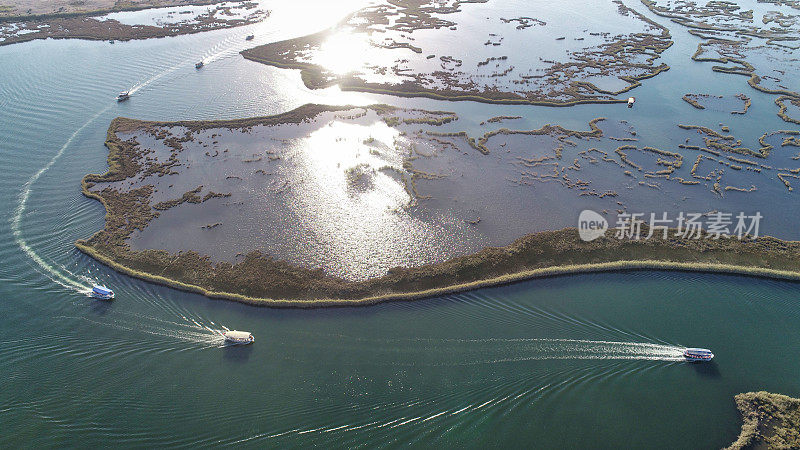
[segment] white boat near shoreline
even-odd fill
[[[222,333],[224,337],[226,342],[237,344],[249,344],[254,342],[254,338],[252,334],[245,331],[230,330]]]
[[[94,285],[90,294],[94,298],[102,300],[113,300],[115,296],[114,291],[104,286],[98,285]]]

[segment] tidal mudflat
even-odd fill
[[[243,51],[246,58],[274,66],[301,69],[306,86],[316,89],[338,83],[343,89],[411,96],[425,96],[444,99],[507,103],[521,103],[562,106],[583,103],[619,102],[616,95],[640,85],[642,81],[670,68],[658,58],[672,43],[669,30],[620,2],[536,2],[534,6],[527,2],[451,1],[430,4],[419,0],[404,0],[364,8],[330,30],[290,40],[272,43]],[[571,14],[581,10],[581,21],[575,21]],[[535,17],[518,13],[535,9]],[[537,42],[536,52],[530,52],[530,42]]]

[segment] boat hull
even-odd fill
[[[712,360],[714,358],[700,358],[688,357],[684,357],[687,362],[707,362]]]
[[[254,338],[255,337],[251,336],[247,339],[240,339],[232,338],[225,336],[225,342],[230,344],[237,345],[245,345],[250,344],[254,342]]]
[[[710,361],[714,358],[714,354],[710,351],[702,348],[700,352],[688,350],[684,351],[683,356],[687,362],[705,362]]]

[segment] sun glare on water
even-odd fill
[[[367,37],[363,35],[357,35],[347,32],[342,32],[333,35],[321,45],[320,50],[315,54],[313,62],[338,75],[343,75],[360,69],[368,60],[368,56],[371,52],[372,48]]]
[[[387,210],[394,210],[407,204],[411,199],[401,183],[381,170],[389,167],[395,171],[402,171],[402,158],[392,146],[399,133],[382,122],[377,122],[367,126],[336,121],[312,133],[305,142],[307,149],[325,149],[325,151],[305,151],[302,160],[305,167],[306,179],[315,186],[313,191],[322,193],[328,199],[336,199],[335,204],[340,208],[351,207],[365,213],[369,211],[377,218],[385,214]],[[352,185],[360,173],[370,179],[369,186],[362,190],[359,195],[353,195]]]

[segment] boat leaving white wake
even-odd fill
[[[65,152],[79,134],[90,124],[104,113],[109,110],[111,105],[97,113],[81,126],[75,130],[45,166],[32,175],[30,179],[24,184],[19,196],[19,201],[11,220],[11,228],[15,241],[21,250],[43,270],[45,275],[53,281],[66,288],[82,293],[91,290],[91,287],[85,284],[76,276],[62,267],[63,271],[46,261],[36,253],[34,249],[29,246],[22,233],[21,224],[33,186],[45,172],[49,170]]]
[[[553,346],[547,346],[547,353],[553,352],[553,358],[563,354],[563,359],[623,359],[646,360],[679,361],[683,360],[683,347],[663,344],[606,341],[572,340],[550,340]]]
[[[412,340],[413,344],[408,346],[408,351],[419,353],[416,359],[424,359],[436,356],[433,365],[465,365],[544,360],[632,360],[655,361],[684,361],[684,347],[675,345],[653,343],[571,339],[525,338],[490,338],[486,339],[424,339]]]

